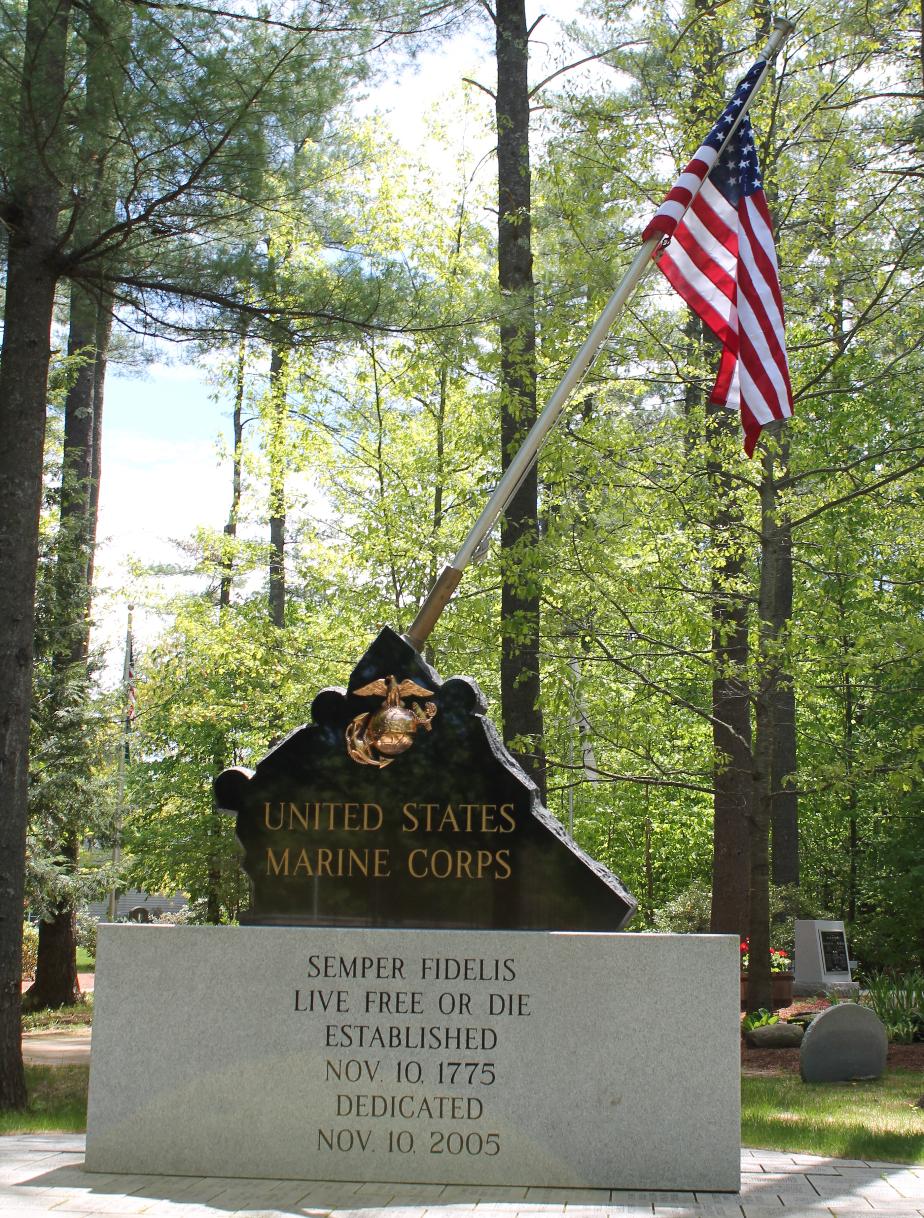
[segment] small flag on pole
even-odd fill
[[[666,244],[653,254],[661,271],[684,300],[722,344],[722,358],[710,401],[740,411],[747,454],[751,456],[763,425],[792,416],[792,396],[785,345],[784,318],[770,214],[765,199],[750,120],[745,114],[720,157],[718,151],[766,66],[760,59],[743,79],[725,110],[644,231],[643,241],[662,233]]]

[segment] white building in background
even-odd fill
[[[166,913],[175,914],[187,906],[189,900],[185,894],[179,893],[168,896],[161,894],[151,894],[136,890],[130,890],[119,894],[116,905],[116,920],[126,919],[139,910],[144,910],[147,916],[135,914],[135,920],[144,921],[156,918]],[[109,897],[89,903],[86,907],[87,913],[98,921],[109,921]]]

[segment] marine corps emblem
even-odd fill
[[[383,768],[412,746],[416,731],[422,727],[427,731],[431,731],[431,722],[437,712],[437,706],[431,701],[425,702],[423,708],[416,702],[405,705],[404,698],[429,698],[433,692],[407,679],[398,682],[392,674],[372,682],[354,691],[358,696],[380,696],[386,700],[376,711],[361,713],[353,719],[346,730],[345,738],[349,755],[356,763]]]

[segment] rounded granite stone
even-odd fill
[[[854,1003],[841,1003],[821,1012],[814,1018],[803,1038],[800,1049],[800,1073],[804,1082],[834,1082],[878,1078],[885,1070],[887,1055],[887,1037],[884,1026],[872,1010]]]

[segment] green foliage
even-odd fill
[[[151,892],[184,891],[194,903],[207,898],[210,887],[216,891],[224,920],[235,920],[246,897],[246,884],[239,870],[233,819],[216,814],[212,806],[211,780],[221,768],[254,760],[272,737],[281,735],[287,726],[280,696],[291,671],[273,640],[263,606],[250,605],[220,621],[214,607],[203,599],[178,606],[173,626],[150,657],[139,665],[137,730],[132,733],[127,815],[123,835],[128,883]],[[302,706],[308,695],[301,686]]]
[[[711,903],[712,897],[710,884],[700,880],[688,886],[656,911],[654,917],[654,929],[663,932],[701,934],[710,932]],[[771,885],[770,892],[771,933],[774,946],[791,959],[794,951],[794,922],[796,918],[819,917],[818,911],[808,903],[805,893],[796,886],[783,886]]]
[[[656,911],[654,919],[654,928],[663,933],[707,934],[710,929],[711,905],[711,887],[703,882],[696,882],[688,887]]]
[[[98,920],[82,910],[77,912],[77,924],[76,939],[78,948],[83,950],[91,960],[95,960],[98,928]]]
[[[779,1016],[764,1008],[761,1008],[754,1012],[750,1012],[745,1015],[741,1022],[742,1031],[747,1032],[759,1027],[770,1026],[779,1023]]]
[[[916,970],[901,974],[894,974],[875,970],[863,978],[862,1001],[872,1008],[885,1027],[889,1040],[894,1043],[907,1044],[917,1041],[924,1041],[924,971]]]
[[[770,903],[771,935],[773,944],[787,955],[791,961],[794,955],[794,924],[796,919],[813,919],[822,918],[826,915],[814,904],[807,890],[795,885],[770,885]]]
[[[38,956],[38,930],[36,924],[29,922],[24,922],[22,940],[22,977],[29,980],[34,979]]]

